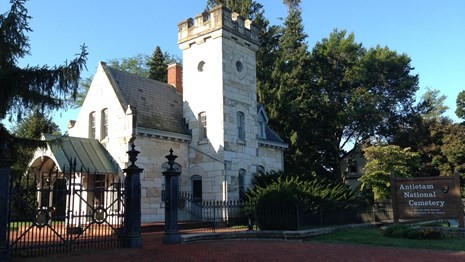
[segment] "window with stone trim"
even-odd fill
[[[238,113],[237,111],[237,123],[238,135],[238,139],[243,140],[245,140],[245,116],[243,112],[239,111]]]
[[[101,111],[101,140],[106,138],[107,136],[108,138],[108,109],[106,108]]]
[[[201,112],[198,117],[199,125],[199,141],[207,140],[207,117],[206,112]]]
[[[89,114],[89,128],[88,137],[91,139],[95,139],[96,137],[96,113],[97,112],[93,111]]]

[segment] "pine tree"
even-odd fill
[[[149,66],[149,78],[163,82],[167,82],[167,63],[166,63],[164,55],[159,46],[156,46],[155,50],[152,56],[151,60],[147,61],[147,66]]]
[[[274,101],[268,101],[267,108],[270,115],[270,123],[272,128],[280,134],[289,145],[289,150],[285,157],[285,169],[299,173],[307,171],[309,166],[305,167],[301,159],[307,157],[305,153],[308,149],[303,147],[302,134],[310,131],[305,130],[301,124],[300,102],[302,92],[308,88],[308,73],[309,56],[305,42],[306,36],[302,23],[301,10],[299,5],[300,1],[286,2],[288,6],[288,14],[285,21],[282,35],[279,40],[279,57],[277,58],[272,77],[274,83],[271,87],[275,96]]]
[[[16,65],[18,59],[24,57],[29,54],[29,43],[26,33],[32,31],[28,24],[30,17],[25,6],[26,0],[12,0],[10,9],[7,13],[0,15],[0,96],[3,101],[0,105],[0,119],[4,119],[8,117],[11,120],[16,117],[19,121],[27,109],[38,107],[42,109],[42,111],[50,109],[59,109],[69,105],[69,99],[76,96],[79,84],[79,80],[80,74],[85,67],[87,53],[85,45],[82,45],[80,54],[74,59],[64,65],[49,67],[45,65],[41,66],[29,67],[21,68]],[[0,124],[0,146],[4,152],[8,140],[15,139],[8,132],[4,126]]]

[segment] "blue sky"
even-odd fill
[[[410,55],[414,72],[420,76],[420,89],[417,97],[424,93],[427,87],[440,90],[441,94],[448,96],[445,104],[451,108],[447,114],[455,120],[455,100],[459,92],[465,89],[465,1],[461,0],[324,0],[302,0],[304,28],[308,36],[307,42],[310,47],[328,35],[336,28],[355,33],[356,40],[368,48],[380,45]],[[88,46],[89,55],[87,65],[88,71],[84,72],[83,77],[93,76],[98,62],[111,59],[131,57],[137,54],[151,55],[157,45],[169,53],[181,56],[177,43],[177,23],[202,12],[206,4],[207,0],[185,0],[165,1],[143,0],[131,1],[125,0],[31,0],[25,4],[31,16],[30,25],[33,30],[29,35],[31,47],[31,55],[20,60],[20,66],[31,65],[50,65],[61,64],[66,60],[72,59],[79,50],[79,46],[84,43]],[[287,11],[281,0],[260,0],[265,8],[265,14],[273,24],[281,24],[286,15]],[[58,113],[54,119],[59,124],[62,131],[66,131],[66,125],[68,120],[77,118],[77,110]],[[0,12],[8,11],[9,5],[1,5]]]

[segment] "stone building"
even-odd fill
[[[162,164],[166,161],[165,157],[172,148],[182,169],[180,180],[180,190],[188,192],[197,200],[228,200],[239,199],[242,193],[250,186],[255,175],[271,171],[283,170],[283,152],[288,146],[267,125],[268,119],[264,107],[256,102],[256,61],[255,54],[259,46],[258,30],[249,20],[245,20],[225,7],[220,6],[178,24],[178,43],[183,55],[183,65],[170,65],[168,69],[168,84],[117,70],[100,62],[77,120],[72,122],[68,131],[69,136],[97,140],[109,153],[121,170],[128,166],[127,152],[133,140],[140,153],[136,164],[145,171],[141,174],[142,198],[142,222],[163,221],[164,215]]]

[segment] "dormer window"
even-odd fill
[[[349,173],[354,174],[352,173],[357,173],[358,171],[358,164],[356,160],[351,160],[349,163],[348,167]]]
[[[95,139],[96,137],[96,112],[94,111],[89,114],[89,130],[88,137],[91,139]]]

